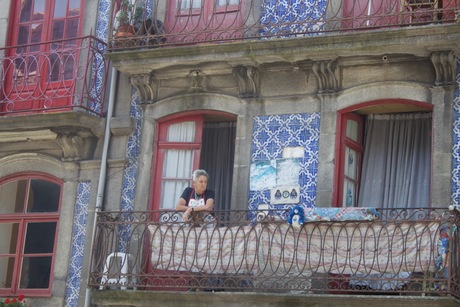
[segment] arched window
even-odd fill
[[[234,117],[227,114],[209,112],[205,114],[185,115],[181,117],[175,116],[162,120],[158,125],[158,132],[154,150],[152,191],[150,207],[155,210],[162,209],[174,209],[177,201],[185,188],[191,185],[192,171],[198,168],[205,169],[209,175],[208,188],[215,191],[216,210],[230,209],[236,130],[236,123]]]
[[[0,179],[0,231],[2,238],[0,245],[0,295],[4,296],[21,294],[30,295],[51,295],[51,290],[53,266],[55,257],[57,233],[62,192],[62,182],[56,178],[43,174],[21,174]]]
[[[412,208],[417,207],[429,207],[431,202],[430,190],[431,180],[431,148],[432,105],[412,101],[398,100],[393,101],[381,100],[354,106],[340,111],[338,115],[336,151],[335,190],[333,202],[335,206],[344,207]]]

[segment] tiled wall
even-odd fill
[[[317,175],[318,169],[319,136],[320,128],[320,115],[316,113],[309,114],[294,114],[276,115],[255,117],[254,120],[252,140],[251,171],[251,177],[249,197],[249,210],[257,209],[259,204],[270,204],[270,186],[273,186],[273,182],[263,186],[255,184],[253,180],[261,180],[254,172],[257,164],[264,163],[274,166],[272,170],[267,170],[276,172],[277,162],[283,161],[283,151],[287,148],[302,148],[303,152],[302,157],[294,159],[299,161],[298,176],[298,183],[300,187],[300,204],[310,207],[314,206],[316,198]],[[275,208],[282,208],[293,205],[280,205]],[[277,185],[283,185],[279,181]]]

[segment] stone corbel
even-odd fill
[[[239,96],[242,98],[253,98],[259,96],[260,82],[260,74],[257,68],[253,66],[238,66],[233,68],[233,74],[238,82],[239,92]]]
[[[318,82],[318,93],[332,93],[336,92],[340,90],[340,83],[336,73],[337,64],[335,60],[327,61],[313,62],[312,69],[317,78]]]
[[[451,51],[442,51],[438,52],[431,53],[431,60],[433,65],[435,69],[436,76],[435,85],[438,86],[452,85],[456,83],[456,59],[454,53]]]
[[[92,156],[94,149],[96,145],[97,139],[93,133],[89,130],[71,126],[60,127],[53,128],[50,130],[56,133],[56,142],[61,146],[62,150],[62,155],[61,160],[67,162],[80,161],[84,159],[87,159]]]
[[[81,160],[82,156],[82,151],[84,147],[83,141],[82,137],[74,132],[68,131],[64,131],[56,132],[58,133],[57,140],[62,149],[63,153],[61,160],[64,161],[77,161]]]
[[[130,78],[131,84],[136,88],[140,102],[143,103],[154,103],[157,99],[157,95],[158,81],[153,74],[149,74],[142,74],[132,75]]]

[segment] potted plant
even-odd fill
[[[125,37],[131,37],[135,35],[136,31],[136,26],[140,21],[143,16],[143,8],[135,5],[135,0],[121,0],[118,10],[115,16],[115,21],[114,28],[116,29],[115,38]]]

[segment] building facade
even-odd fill
[[[0,246],[0,298],[24,295],[35,306],[89,306],[96,289],[88,286],[94,242],[94,222],[98,211],[138,211],[174,209],[178,197],[191,182],[192,170],[202,168],[210,173],[209,187],[216,191],[216,210],[288,209],[297,204],[307,208],[352,207],[445,209],[460,205],[460,105],[459,78],[460,26],[457,22],[459,1],[435,1],[424,8],[421,1],[380,1],[364,4],[360,1],[289,1],[285,0],[171,1],[0,0],[4,9],[0,14],[2,53],[2,78],[0,102],[0,221],[4,241]],[[134,36],[115,33],[122,23],[124,7],[132,11],[126,17],[132,21],[138,11],[141,21]]]

